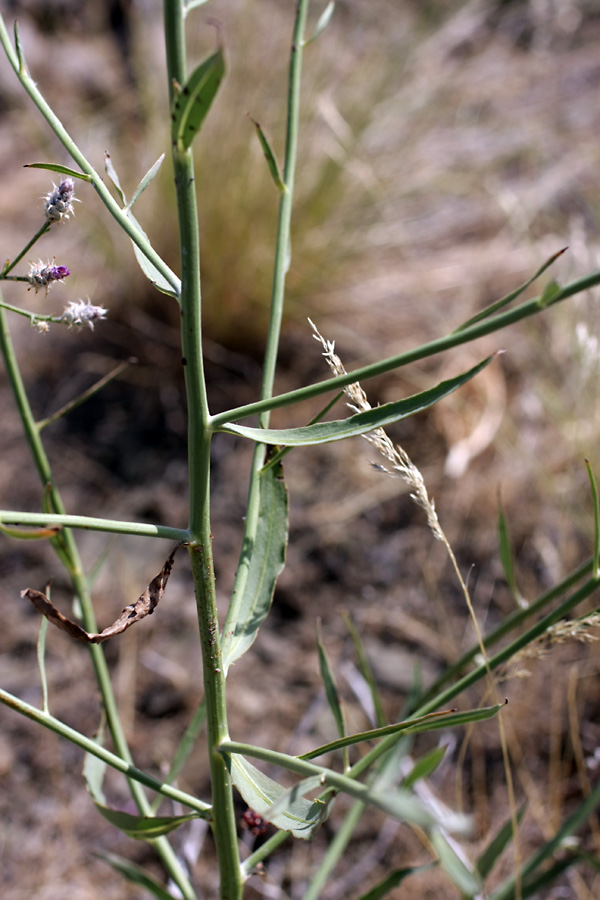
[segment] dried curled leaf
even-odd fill
[[[53,624],[80,642],[97,644],[122,633],[131,626],[153,612],[163,595],[173,564],[175,555],[181,544],[178,544],[169,556],[159,574],[152,580],[136,602],[125,607],[115,622],[100,633],[89,633],[79,625],[65,616],[54,606],[46,595],[39,591],[28,589],[22,591],[21,596],[31,602],[37,610],[41,613]]]

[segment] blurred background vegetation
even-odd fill
[[[594,0],[369,0],[338,0],[332,24],[306,53],[299,169],[288,299],[278,387],[285,390],[328,374],[305,320],[310,315],[350,368],[441,335],[530,276],[553,252],[570,247],[550,273],[563,282],[599,266],[600,13]],[[429,414],[401,423],[393,432],[422,471],[469,583],[482,627],[491,627],[513,607],[497,555],[495,525],[499,490],[509,519],[522,593],[531,598],[591,553],[592,511],[583,458],[598,472],[598,297],[581,296],[505,333],[366,385],[372,404],[398,397],[459,371],[498,347],[508,351],[474,381]],[[371,470],[367,446],[358,441],[291,454],[286,465],[293,513],[289,565],[277,592],[270,626],[233,673],[230,696],[235,738],[299,748],[307,728],[331,736],[318,685],[313,619],[320,613],[331,654],[350,684],[350,652],[338,606],[351,608],[376,665],[390,717],[398,718],[418,661],[424,680],[473,640],[457,584],[403,485]],[[46,299],[6,287],[5,300],[59,311],[67,300],[88,296],[111,309],[107,320],[92,332],[37,334],[23,321],[13,322],[25,376],[39,418],[48,415],[126,357],[138,359],[119,380],[48,431],[49,451],[70,510],[185,525],[185,414],[176,304],[149,287],[124,240],[90,189],[81,185],[75,221],[54,231],[34,250],[69,266],[73,275]],[[197,168],[209,391],[214,412],[256,397],[266,321],[278,200],[247,113],[259,121],[282,159],[287,68],[293,0],[214,0],[190,19],[190,53],[195,62],[214,49],[216,19],[225,42],[229,74],[197,144]],[[2,0],[7,21],[18,18],[27,61],[37,83],[97,170],[108,150],[128,196],[169,143],[160,4],[155,0]],[[146,863],[149,851],[102,826],[81,784],[79,752],[0,709],[1,850],[6,900],[139,897],[91,853],[116,849]],[[529,679],[506,682],[518,796],[530,802],[522,834],[524,853],[549,834],[598,774],[600,688],[596,645],[570,644],[531,664]],[[160,773],[200,696],[195,615],[184,569],[174,574],[162,612],[108,650],[129,734],[140,765]],[[24,161],[71,163],[23,94],[6,61],[0,59],[1,254],[14,257],[38,226],[49,173],[21,168]],[[35,653],[38,620],[18,600],[18,591],[54,580],[54,596],[68,603],[63,577],[49,551],[4,540],[0,548],[1,684],[32,701],[39,695]],[[451,804],[475,810],[480,837],[506,817],[507,802],[495,725],[452,748],[435,789]],[[231,438],[215,440],[214,533],[223,603],[233,580],[244,508],[248,448]],[[137,595],[165,558],[161,545],[83,535],[87,562],[109,554],[95,591],[101,623]],[[86,654],[53,634],[48,646],[52,711],[90,734],[98,726],[98,707]],[[359,871],[373,880],[387,868],[416,861],[420,851],[416,836],[397,835],[374,814],[325,897],[350,897]],[[0,374],[1,447],[0,488],[4,508],[39,508],[40,490],[24,448],[6,382]],[[177,231],[168,158],[135,212],[159,252],[177,270]],[[265,893],[299,898],[304,878],[323,850],[319,841],[274,860]],[[590,876],[574,872],[555,895],[588,900],[599,892]],[[453,897],[452,890],[434,874],[418,896]],[[206,789],[200,758],[184,774],[190,790]],[[348,715],[358,729],[365,721],[349,686]],[[275,420],[302,422],[316,411],[294,409]],[[204,836],[193,828],[182,839],[191,855]],[[198,875],[211,897],[210,868]],[[114,804],[126,797],[115,780]]]

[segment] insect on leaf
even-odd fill
[[[196,68],[185,85],[175,93],[171,110],[173,143],[179,152],[184,152],[188,150],[201,127],[219,87],[225,73],[225,67],[223,51],[220,47],[215,53]]]

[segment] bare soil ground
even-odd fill
[[[562,282],[598,267],[600,20],[593,2],[413,4],[344,2],[309,58],[292,269],[278,388],[284,390],[327,375],[305,319],[310,314],[350,368],[441,335],[530,276],[551,253],[570,246],[553,271]],[[290,455],[285,465],[292,506],[289,555],[267,626],[229,680],[232,737],[298,753],[334,733],[320,686],[315,641],[316,616],[341,684],[351,728],[366,726],[341,607],[353,613],[375,669],[390,720],[399,718],[418,666],[425,682],[473,641],[472,628],[447,558],[402,484],[370,468],[373,450],[360,440]],[[598,470],[598,296],[581,297],[502,334],[367,385],[372,404],[418,391],[500,348],[508,351],[473,382],[430,414],[409,420],[391,431],[421,469],[469,585],[481,627],[488,630],[514,607],[498,557],[495,527],[499,490],[509,519],[522,594],[531,599],[591,554],[593,527],[584,456]],[[185,417],[176,310],[150,290],[95,198],[82,189],[75,224],[56,232],[41,249],[74,270],[60,297],[58,286],[47,304],[88,294],[111,309],[108,320],[93,332],[36,334],[22,321],[14,321],[15,337],[37,415],[46,416],[126,357],[139,362],[101,394],[48,431],[49,453],[70,511],[185,526]],[[257,390],[276,200],[244,114],[248,108],[276,136],[281,125],[291,4],[215,2],[208,11],[224,23],[231,72],[198,154],[212,409],[252,400]],[[42,3],[5,3],[9,19],[18,14],[30,69],[98,168],[107,148],[125,183],[133,185],[166,147],[159,11],[153,2],[134,4],[118,29],[95,4]],[[5,900],[111,900],[143,897],[95,855],[112,851],[153,867],[152,849],[117,834],[97,815],[81,781],[81,752],[0,707],[0,862]],[[518,802],[529,801],[520,841],[524,855],[550,835],[599,775],[599,645],[569,643],[530,663],[530,677],[506,681],[508,729]],[[141,768],[162,773],[201,695],[195,612],[186,566],[180,560],[158,613],[106,649],[132,750]],[[0,61],[0,163],[4,198],[0,227],[4,257],[15,255],[37,226],[47,175],[20,168],[23,161],[66,160],[22,95],[6,62]],[[18,598],[20,589],[53,583],[53,597],[68,610],[68,586],[49,548],[3,539],[0,545],[0,685],[31,702],[42,702],[36,659],[37,615]],[[432,786],[446,803],[475,813],[479,840],[466,849],[473,854],[509,812],[496,725],[442,737],[450,748]],[[107,623],[142,591],[169,553],[166,544],[83,534],[80,543],[89,566],[108,548],[108,561],[95,586],[99,622]],[[388,870],[428,859],[418,835],[371,814],[323,897],[352,898]],[[216,439],[213,491],[215,548],[222,605],[233,583],[244,509],[249,450],[241,441]],[[51,711],[88,735],[98,727],[99,704],[86,651],[56,632],[47,639]],[[1,506],[38,510],[42,493],[26,455],[7,382],[0,374]],[[315,842],[276,855],[265,880],[254,879],[248,895],[299,898],[343,808]],[[177,266],[168,171],[139,212],[158,249]],[[459,896],[436,872],[392,892],[393,900]],[[545,897],[598,897],[598,878],[576,871]],[[207,775],[201,751],[188,764],[180,784],[206,797]],[[211,840],[198,822],[174,839],[190,860]],[[210,847],[194,870],[203,897],[216,896]],[[199,12],[190,41],[199,54],[211,49],[212,32]],[[112,805],[129,808],[125,786],[109,777],[107,794]],[[597,823],[580,838],[589,852],[600,852]],[[295,409],[277,421],[305,421],[315,410]],[[6,290],[7,302],[23,302],[23,293]],[[481,690],[460,703],[482,703]],[[513,870],[510,854],[497,878]]]

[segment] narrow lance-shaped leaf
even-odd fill
[[[228,620],[222,639],[223,665],[226,673],[231,664],[245,653],[253,643],[270,609],[277,578],[284,566],[288,527],[288,498],[281,463],[262,470],[259,476],[259,517],[253,546],[243,551],[250,553],[249,569],[242,598],[234,597],[231,604],[236,603],[235,621]]]
[[[143,840],[152,840],[170,832],[186,822],[196,818],[203,818],[202,814],[198,812],[179,816],[161,817],[134,815],[107,807],[102,785],[107,765],[101,760],[87,752],[85,759],[83,771],[88,790],[96,808],[106,820],[132,838]],[[102,727],[95,739],[96,743],[103,745],[104,734]]]
[[[319,423],[291,429],[263,429],[238,425],[230,423],[219,426],[217,430],[240,435],[259,442],[290,446],[308,446],[340,440],[361,435],[411,416],[428,408],[453,392],[480,372],[495,358],[495,353],[473,368],[454,378],[442,382],[433,388],[400,401],[392,402],[349,417],[345,419]]]
[[[142,868],[124,858],[112,853],[100,853],[95,855],[109,864],[115,871],[124,876],[126,880],[146,890],[159,900],[176,900],[176,898],[163,887]]]
[[[566,251],[566,247],[551,256],[535,273],[531,278],[514,290],[497,301],[493,303],[468,320],[456,329],[454,333],[460,332],[482,320],[494,314],[524,293],[529,286]]]
[[[494,836],[477,860],[476,867],[482,879],[485,879],[491,871],[510,841],[514,837],[513,830],[513,823],[512,818],[509,818]],[[526,807],[524,803],[517,813],[516,817],[517,825],[521,823]]]
[[[184,86],[176,89],[171,109],[172,127],[172,140],[179,153],[188,150],[200,129],[217,92],[225,73],[224,52],[220,49],[199,66],[194,71]]]
[[[135,603],[125,607],[114,623],[106,628],[100,633],[89,633],[79,625],[62,614],[51,602],[48,596],[36,590],[26,589],[21,592],[22,597],[29,600],[38,611],[57,627],[82,643],[95,644],[101,643],[110,638],[122,633],[130,627],[153,613],[163,595],[172,567],[175,555],[181,545],[177,545],[169,556],[160,572],[149,584]]]
[[[143,273],[148,279],[160,292],[179,300],[179,294],[140,249],[136,244],[132,242],[133,247],[136,259]],[[133,215],[130,209],[127,209],[127,215],[136,227],[140,234],[147,240],[147,236]],[[178,284],[179,280],[172,272],[173,282]]]
[[[88,183],[92,181],[92,176],[82,173],[63,165],[44,163],[31,163],[29,164],[25,164],[24,167],[42,169],[58,173],[59,174],[82,180]]]
[[[298,758],[308,760],[338,749],[368,740],[375,740],[393,734],[406,734],[421,733],[427,731],[460,726],[492,718],[506,705],[507,701],[492,706],[460,712],[453,710],[431,713],[402,722],[343,737],[311,750]]]
[[[444,757],[447,747],[442,746],[434,748],[428,753],[417,761],[410,772],[402,782],[402,787],[407,788],[411,786],[419,780],[429,777],[437,769]]]
[[[46,638],[48,627],[48,622],[46,618],[42,616],[40,624],[40,628],[37,645],[37,657],[42,687],[43,706],[42,706],[44,713],[49,713],[48,696],[48,686],[45,663]]]
[[[333,15],[335,4],[334,0],[330,0],[318,20],[313,33],[311,37],[303,43],[305,47],[317,39],[329,24]]]
[[[296,838],[309,839],[328,813],[328,805],[320,801],[310,801],[301,796],[291,796],[287,790],[277,782],[265,775],[251,763],[240,755],[235,754],[231,756],[231,775],[233,783],[249,807],[264,818],[271,816],[268,820],[279,829],[291,832]],[[271,814],[271,810],[282,797],[286,798],[285,808]]]
[[[105,152],[104,156],[105,170],[108,177],[116,189],[122,204],[126,205],[126,198],[121,186],[118,174],[113,164],[109,153]]]
[[[441,866],[458,888],[466,895],[472,896],[481,892],[482,884],[479,875],[476,871],[468,868],[466,863],[461,860],[441,830],[434,829],[430,835],[431,841],[438,855]]]
[[[286,191],[286,186],[280,174],[279,168],[274,154],[260,124],[250,116],[249,117],[256,128],[257,135],[262,148],[271,175],[276,187],[282,193]]]
[[[38,540],[55,538],[60,531],[62,526],[54,526],[39,528],[21,528],[16,526],[10,527],[0,524],[0,533],[4,534],[10,537],[25,540]]]
[[[589,462],[586,458],[585,462],[587,469],[591,487],[594,510],[594,546],[593,569],[594,577],[598,578],[600,570],[600,520],[599,499],[596,481]]]
[[[338,733],[341,738],[345,737],[345,728],[343,714],[337,688],[325,650],[322,639],[320,618],[317,622],[317,644],[321,677],[324,685],[326,697],[335,722]],[[347,748],[344,748],[344,769],[348,769],[348,763]]]
[[[407,877],[424,872],[431,868],[432,863],[420,866],[408,867],[396,870],[384,878],[381,882],[361,896],[358,900],[382,900],[389,895],[392,890],[403,882]]]
[[[343,611],[343,616],[348,630],[354,646],[359,670],[369,687],[372,699],[375,718],[375,724],[379,727],[383,727],[388,723],[384,712],[380,694],[372,669],[365,650],[363,642],[351,616],[347,611]]]
[[[142,179],[140,182],[126,208],[130,209],[139,198],[144,191],[155,178],[160,168],[165,157],[164,152],[154,164]]]
[[[497,526],[500,557],[506,580],[515,601],[520,608],[526,608],[528,604],[526,600],[521,593],[517,585],[514,567],[512,548],[511,549],[507,520],[501,503],[499,498],[498,507],[498,524]]]

